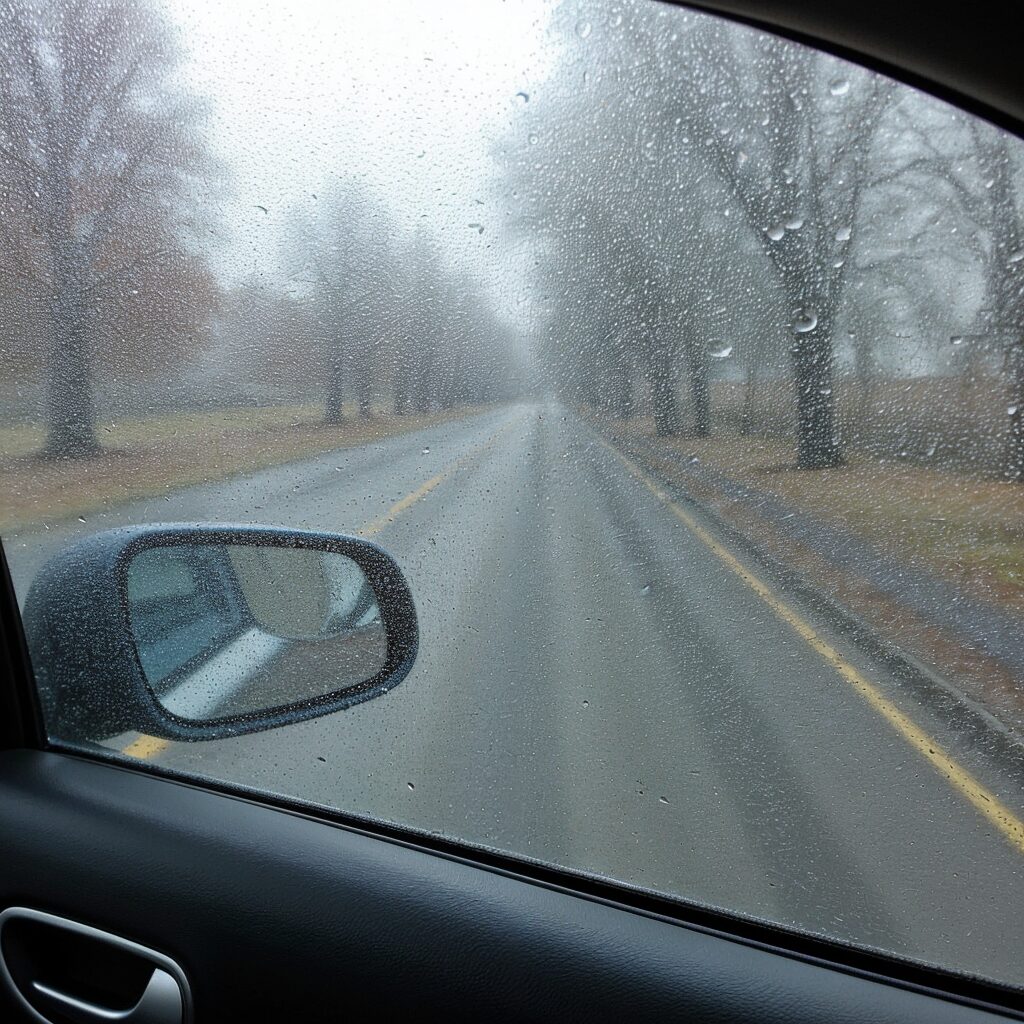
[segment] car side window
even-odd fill
[[[0,526],[50,740],[57,747],[271,795],[793,930],[1020,987],[1024,961],[1024,147],[1011,133],[870,70],[753,28],[653,0],[209,4],[204,0],[9,0],[0,9]]]

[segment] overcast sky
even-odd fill
[[[496,263],[498,230],[492,150],[517,117],[526,116],[526,96],[541,86],[558,57],[544,31],[552,5],[538,0],[373,0],[304,0],[297,2],[167,0],[180,25],[190,61],[184,70],[196,89],[213,101],[211,129],[216,149],[231,167],[232,187],[224,212],[233,237],[223,261],[229,276],[240,276],[272,259],[291,207],[307,208],[311,214],[342,177],[358,177],[387,202],[406,231],[425,223],[439,233],[452,259],[480,269],[481,275],[506,282],[503,292],[522,288],[524,276]]]

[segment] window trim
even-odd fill
[[[3,542],[0,539],[0,750],[28,747],[43,750],[50,749],[44,725],[26,640]]]
[[[277,810],[303,819],[487,871],[627,912],[641,915],[816,966],[986,1011],[1007,1014],[1024,1022],[1024,989],[863,947],[785,927],[777,923],[735,913],[604,878],[399,825],[381,821],[293,797],[274,794],[235,783],[186,775],[150,762],[141,762],[110,748],[90,750],[57,742],[47,743],[46,751],[143,776],[153,776],[182,786]]]
[[[921,60],[902,62],[865,48],[878,45],[880,40],[890,41],[894,50],[907,40],[909,33],[893,34],[888,5],[834,0],[827,5],[811,0],[721,0],[653,0],[673,7],[705,14],[779,37],[838,58],[929,95],[964,112],[985,120],[1024,141],[1024,84],[1019,73],[1014,81],[1011,69],[1000,75],[993,74],[992,68],[1020,69],[1020,61],[1009,54],[1009,37],[998,36],[998,23],[1008,24],[1008,11],[995,0],[981,0],[980,10],[976,5],[970,20],[992,26],[992,31],[973,32],[962,40],[962,51],[968,53],[995,38],[1008,48],[1005,55],[969,65],[966,74],[962,63],[952,66],[940,55],[936,67],[919,71],[910,65]],[[923,35],[929,43],[933,36],[947,37],[952,29],[943,19],[927,19],[916,5],[905,5],[919,28],[931,24],[938,26]],[[818,22],[827,22],[838,7],[845,17],[835,36],[822,35]],[[848,31],[858,31],[860,48],[837,39]],[[998,93],[1016,93],[1016,103],[1008,106],[999,101]],[[912,38],[920,44],[922,31],[915,31]]]

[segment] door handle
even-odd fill
[[[71,996],[38,981],[31,982],[35,991],[58,1006],[64,1016],[85,1024],[97,1024],[105,1021],[129,1024],[181,1024],[183,1017],[183,1005],[180,987],[171,975],[159,968],[155,968],[151,978],[139,1001],[134,1006],[124,1010],[111,1010]]]
[[[77,1024],[103,1024],[110,1021],[125,1024],[187,1024],[191,1019],[191,1000],[189,986],[179,966],[164,954],[96,928],[36,910],[14,906],[0,913],[0,976],[35,1021],[51,1024],[55,1020]]]

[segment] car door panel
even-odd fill
[[[164,953],[181,966],[191,986],[197,1020],[325,1020],[441,1016],[450,1019],[889,1021],[978,1022],[993,1018],[983,1011],[768,952],[682,926],[318,820],[129,769],[53,752],[7,751],[0,756],[0,906],[29,906],[102,929]]]

